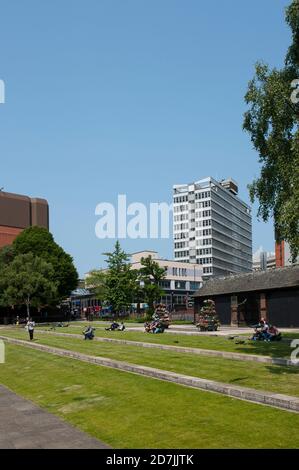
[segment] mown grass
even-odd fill
[[[162,335],[157,335],[147,334],[141,331],[131,331],[128,329],[124,332],[107,332],[104,327],[100,327],[94,324],[96,331],[96,335],[100,337],[109,337],[119,339],[126,339],[132,341],[148,342],[160,344],[176,345],[177,346],[208,349],[242,353],[247,354],[253,354],[264,355],[274,357],[290,358],[292,350],[290,344],[293,339],[299,339],[299,334],[292,333],[284,334],[285,341],[271,343],[247,341],[246,336],[242,339],[246,340],[246,344],[236,344],[234,340],[227,339],[229,337],[211,336],[188,336],[180,333],[174,334],[170,334],[166,333]],[[76,327],[72,326],[65,328],[56,328],[57,332],[77,334],[81,334],[84,327],[88,324],[83,324]],[[47,327],[41,327],[41,329],[50,329]]]
[[[214,394],[115,370],[84,363],[17,346],[7,345],[7,361],[5,365],[0,365],[0,381],[12,390],[73,424],[82,430],[116,448],[180,449],[201,448],[219,449],[268,448],[299,448],[299,415]]]
[[[299,396],[299,368],[273,365],[202,356],[186,353],[150,349],[133,346],[112,343],[90,342],[79,339],[39,334],[37,331],[35,336],[38,343],[70,350],[75,350],[86,354],[105,357],[126,362],[162,369],[184,374],[257,389],[294,396]],[[24,331],[8,330],[4,333],[11,337],[28,340],[28,334]]]

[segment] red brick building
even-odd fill
[[[285,246],[285,242],[283,241],[279,242],[276,242],[275,248],[276,260],[276,268],[285,267]]]
[[[23,230],[32,226],[39,226],[49,229],[49,207],[47,201],[43,199],[36,198],[3,192],[1,190],[0,195],[0,249],[4,246],[12,244],[14,240]]]

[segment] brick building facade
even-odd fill
[[[35,198],[4,192],[0,192],[0,249],[4,246],[12,244],[14,240],[23,230],[32,226],[40,226],[49,229],[49,209],[47,201],[43,199]]]

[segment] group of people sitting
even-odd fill
[[[157,305],[151,322],[147,322],[144,324],[145,330],[146,333],[150,333],[157,334],[164,333],[165,329],[167,329],[168,328],[170,323],[170,319],[168,311],[165,305],[161,304]]]
[[[158,321],[148,322],[145,323],[144,328],[145,326],[145,331],[146,333],[150,333],[157,334],[164,333],[165,329],[165,328],[159,319]]]
[[[255,330],[254,334],[252,338],[253,341],[264,341],[268,342],[275,341],[281,341],[282,337],[282,336],[278,329],[274,326],[269,325],[266,319],[262,318],[259,324],[254,326]]]
[[[106,328],[106,331],[123,331],[121,332],[125,331],[126,328],[123,322],[121,323],[120,324],[114,321],[109,328]]]
[[[89,326],[85,328],[83,332],[84,338],[86,340],[93,340],[95,336],[95,328],[93,328],[90,324]],[[124,323],[118,324],[120,323],[114,322],[113,322],[109,328],[106,328],[106,331],[125,331],[125,327]]]

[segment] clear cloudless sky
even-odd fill
[[[242,131],[242,116],[246,108],[244,98],[248,81],[253,77],[255,61],[261,59],[273,66],[281,67],[290,39],[290,32],[284,20],[284,10],[291,0],[146,0],[0,0],[0,78],[6,83],[6,103],[0,106],[0,187],[4,186],[6,191],[46,198],[50,205],[50,224],[56,241],[72,254],[81,276],[90,269],[104,264],[102,253],[112,248],[114,240],[98,240],[95,235],[95,206],[104,201],[115,203],[118,194],[127,194],[128,202],[172,202],[172,184],[191,182],[209,175],[219,179],[231,176],[239,182],[240,197],[249,202],[247,186],[259,173],[258,156],[252,148],[249,136]],[[157,249],[163,257],[173,258],[172,239],[166,240],[123,240],[123,247],[130,252],[146,249]],[[256,221],[257,205],[253,209],[253,230],[254,246],[274,251],[273,224]]]

